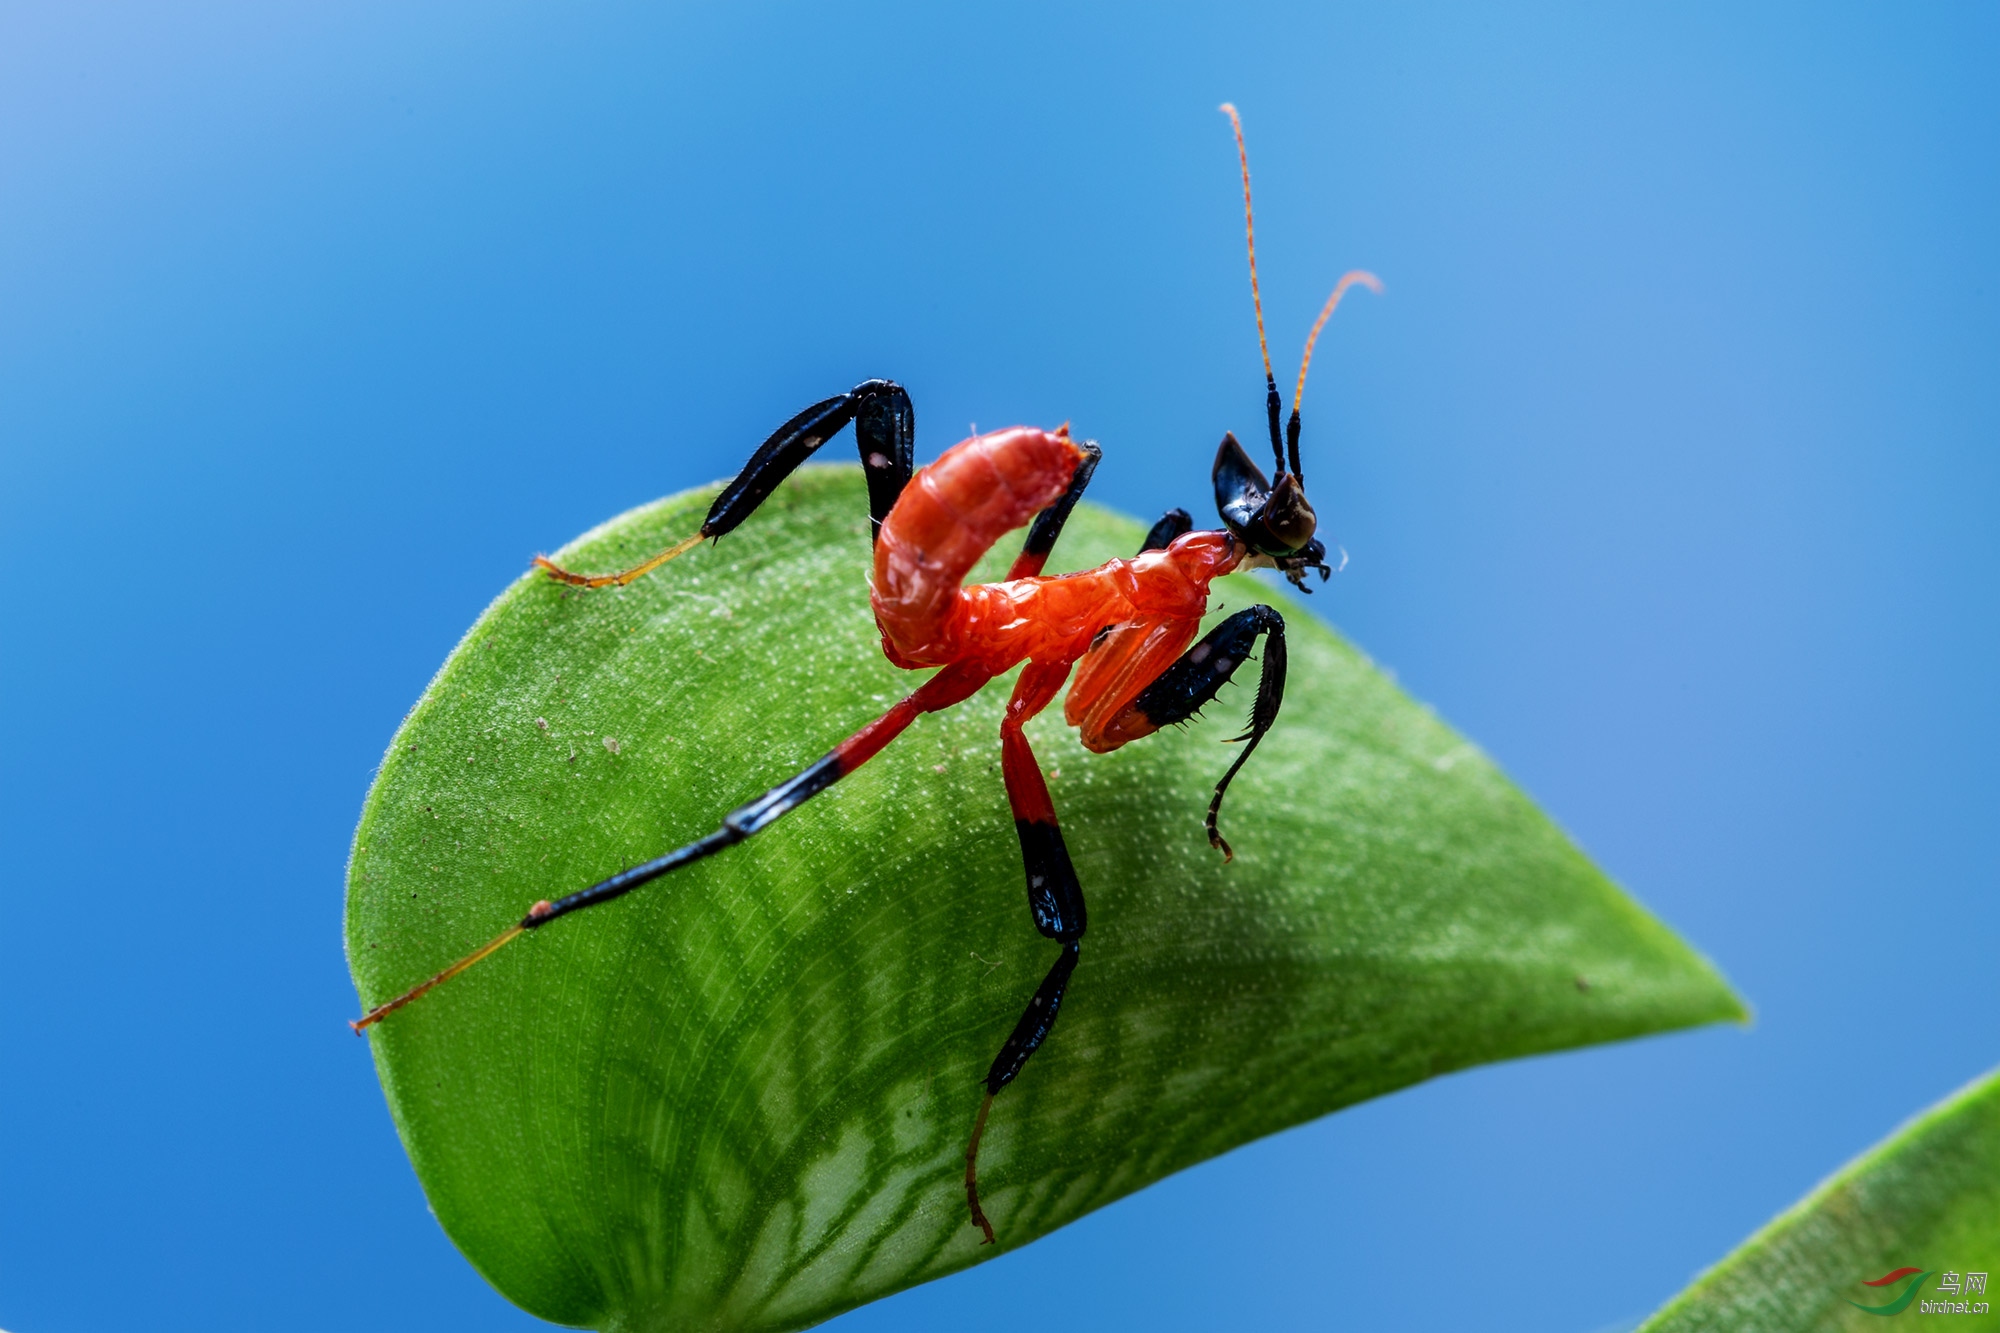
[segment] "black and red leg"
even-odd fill
[[[625,586],[704,540],[714,540],[736,528],[794,471],[831,437],[852,421],[870,496],[871,540],[913,473],[914,409],[907,392],[892,381],[876,379],[810,406],[776,429],[752,455],[745,466],[716,499],[698,532],[632,567],[614,574],[586,575],[568,570],[541,556],[534,562],[559,581],[582,587]]]
[[[1061,831],[1046,782],[1022,728],[1051,702],[1069,675],[1070,665],[1031,663],[1021,673],[1001,726],[1003,775],[1021,847],[1030,912],[1038,932],[1064,946],[986,1073],[986,1090],[967,1149],[965,1185],[972,1222],[982,1230],[987,1244],[994,1240],[993,1230],[979,1202],[976,1167],[979,1144],[994,1097],[1015,1078],[1052,1030],[1079,957],[1079,941],[1086,929],[1086,903]]]
[[[1220,807],[1228,786],[1274,723],[1282,702],[1287,663],[1284,620],[1274,608],[1260,603],[1228,617],[1207,634],[1134,698],[1121,715],[1123,726],[1138,734],[1191,719],[1213,698],[1251,651],[1259,634],[1267,636],[1262,658],[1262,672],[1248,730],[1233,740],[1247,742],[1215,789],[1203,823],[1211,844],[1233,860],[1233,850],[1216,828]]]
[[[951,707],[974,694],[992,678],[982,670],[962,664],[944,668],[923,685],[804,770],[726,815],[716,830],[702,838],[559,899],[535,903],[525,917],[482,948],[397,997],[374,1008],[352,1024],[357,1033],[487,957],[523,933],[544,927],[561,917],[612,901],[669,873],[741,843],[851,773],[884,748],[920,716]]]
[[[1166,549],[1174,540],[1192,530],[1194,521],[1186,510],[1178,507],[1166,512],[1149,531],[1139,550],[1142,553],[1149,550]]]
[[[1102,456],[1100,447],[1094,441],[1084,441],[1078,446],[1083,454],[1063,495],[1036,516],[1022,549],[1006,575],[1008,580],[1038,576],[1042,570],[1073,509],[1087,487]]]

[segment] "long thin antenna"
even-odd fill
[[[1255,261],[1254,222],[1251,199],[1251,188],[1246,149],[1239,114],[1232,103],[1224,103],[1219,108],[1231,121],[1238,149],[1244,190],[1246,230],[1250,273],[1260,348],[1267,379],[1267,413],[1270,436],[1280,475],[1285,469],[1285,459],[1280,444],[1280,419],[1281,403],[1272,370],[1261,307],[1261,298]]]
[[[1292,472],[1302,478],[1298,446],[1300,431],[1300,408],[1305,383],[1317,337],[1346,292],[1352,285],[1362,285],[1380,296],[1384,287],[1376,276],[1364,270],[1354,270],[1343,275],[1319,315],[1305,344],[1293,406],[1286,432]]]
[[[1383,291],[1383,285],[1374,274],[1362,270],[1355,270],[1342,275],[1313,326],[1305,345],[1293,407],[1294,414],[1298,412],[1315,343],[1323,327],[1351,285],[1362,285],[1379,296]]]

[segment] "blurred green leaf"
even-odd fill
[[[1879,1330],[1885,1316],[1859,1307],[1895,1307],[1906,1294],[1913,1298],[1897,1312],[1921,1318],[1925,1301],[1965,1301],[1963,1273],[2000,1269],[2000,1073],[1996,1071],[1930,1109],[1846,1167],[1743,1244],[1642,1326],[1640,1333],[1818,1333],[1824,1330]],[[2000,1315],[1950,1312],[1950,1329],[2000,1329]],[[1906,1267],[1918,1272],[1878,1288],[1865,1285]],[[1946,1272],[1959,1274],[1957,1294],[1941,1289]],[[2000,1292],[1969,1297],[1991,1305]]]
[[[440,1222],[502,1293],[548,1320],[618,1329],[790,1329],[993,1256],[1228,1148],[1434,1075],[1478,1063],[1743,1016],[1712,968],[1610,884],[1488,761],[1309,614],[1257,582],[1220,583],[1214,612],[1276,599],[1291,612],[1290,690],[1277,728],[1237,780],[1222,821],[1239,854],[1229,866],[1205,843],[1200,818],[1255,686],[1227,689],[1204,724],[1091,757],[1052,711],[1031,726],[1089,899],[1091,929],[1059,1029],[995,1107],[980,1166],[1000,1245],[982,1248],[966,1217],[961,1159],[986,1067],[1056,953],[1031,927],[997,757],[1002,684],[948,714],[921,720],[880,758],[756,839],[619,901],[534,934],[374,1029],[375,1060],[397,1125]],[[739,532],[625,589],[579,594],[525,574],[474,625],[399,731],[367,799],[351,862],[346,944],[361,996],[378,1003],[488,939],[529,907],[712,830],[724,812],[816,758],[916,683],[883,660],[867,606],[866,504],[858,468],[804,470]],[[714,491],[703,489],[632,511],[565,549],[568,564],[614,568],[696,528]],[[1141,526],[1086,505],[1072,519],[1051,568],[1081,568],[1137,549]]]

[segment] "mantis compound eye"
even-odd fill
[[[1285,473],[1280,476],[1261,514],[1261,520],[1265,529],[1286,552],[1302,551],[1313,539],[1317,525],[1316,514],[1306,498],[1302,483],[1295,473]]]

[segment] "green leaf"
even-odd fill
[[[966,1214],[962,1157],[985,1071],[1057,950],[1032,929],[997,758],[1002,683],[949,713],[921,720],[880,758],[754,840],[606,906],[538,931],[372,1029],[377,1066],[399,1131],[440,1221],[468,1258],[511,1300],[555,1322],[623,1329],[789,1329],[982,1260],[1233,1146],[1451,1069],[1743,1015],[1712,968],[1610,884],[1487,760],[1299,606],[1249,578],[1219,583],[1214,612],[1277,599],[1291,612],[1289,692],[1277,727],[1236,782],[1221,821],[1239,854],[1229,865],[1205,842],[1200,820],[1255,686],[1227,689],[1205,722],[1098,757],[1085,754],[1054,708],[1030,726],[1088,896],[1091,928],[1058,1030],[995,1106],[980,1158],[983,1194],[1001,1244],[982,1248]],[[368,797],[352,854],[347,922],[349,961],[365,1002],[379,1003],[491,938],[529,907],[711,831],[723,813],[809,763],[916,683],[883,659],[867,605],[866,501],[858,469],[804,470],[736,534],[624,589],[581,594],[525,574],[477,622],[403,724]],[[564,550],[566,564],[614,569],[696,529],[713,489],[633,510]],[[1140,525],[1086,505],[1073,516],[1051,569],[1085,567],[1137,549]]]
[[[1877,1330],[1888,1313],[1922,1314],[1922,1301],[1965,1301],[1962,1277],[1968,1269],[1989,1273],[2000,1258],[2000,1071],[1995,1071],[1926,1111],[1847,1166],[1740,1246],[1643,1325],[1639,1333],[1819,1333],[1823,1330]],[[2000,1329],[2000,1316],[1962,1317],[1954,1310],[1951,1328]],[[1906,1267],[1918,1272],[1879,1287],[1865,1285]],[[1957,1295],[1941,1289],[1947,1272],[1959,1275]],[[2000,1291],[1968,1298],[1993,1304]]]

